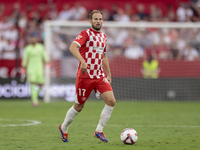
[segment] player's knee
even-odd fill
[[[76,104],[75,102],[74,107],[74,109],[78,112],[82,111],[83,107],[84,109],[84,104]]]
[[[107,100],[106,103],[108,106],[114,107],[116,102],[115,98],[111,98]]]
[[[115,98],[114,97],[111,103],[114,108],[116,102]]]

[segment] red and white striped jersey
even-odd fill
[[[80,62],[79,65],[77,75],[77,77],[85,78],[98,79],[101,77],[105,77],[105,74],[102,65],[103,59],[103,55],[106,51],[106,43],[107,39],[105,34],[101,32],[97,32],[91,29],[88,29],[83,31],[75,38],[74,42],[78,44],[79,46],[79,51],[81,55],[85,60],[88,66],[87,71],[87,75],[83,75],[80,69]]]

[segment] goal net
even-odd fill
[[[102,30],[107,36],[107,54],[112,76],[112,85],[116,99],[119,100],[158,100],[162,101],[166,100],[187,101],[200,100],[200,67],[199,62],[200,34],[200,23],[170,23],[142,22],[130,23],[108,22],[104,22]],[[90,27],[89,21],[46,21],[44,26],[45,36],[44,41],[46,50],[51,62],[52,68],[45,68],[45,80],[46,78],[45,88],[46,92],[44,98],[45,102],[52,100],[64,99],[68,101],[74,101],[75,97],[75,87],[76,73],[78,65],[78,60],[69,52],[69,47],[77,35],[82,31]],[[95,99],[94,91],[88,99]]]

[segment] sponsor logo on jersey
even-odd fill
[[[103,52],[104,48],[105,47],[97,47],[93,46],[93,50],[102,50]]]
[[[93,47],[93,50],[96,50],[96,52],[101,53],[103,53],[104,48],[102,47]]]
[[[84,36],[79,35],[76,37],[76,39],[80,39]]]
[[[82,101],[85,101],[86,99],[86,97],[82,97]]]

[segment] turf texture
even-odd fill
[[[69,142],[65,143],[61,141],[60,135],[58,127],[63,121],[67,111],[74,103],[64,101],[60,101],[48,103],[40,102],[38,107],[33,107],[30,100],[12,100],[0,99],[0,150],[61,150],[65,149],[70,150],[200,150],[200,102],[170,102],[128,101],[118,100],[111,117],[104,129],[104,132],[109,142],[105,144],[93,136],[97,124],[102,110],[104,106],[104,102],[99,100],[88,100],[85,105],[84,109],[77,116],[71,124],[69,128]],[[138,141],[133,145],[126,145],[121,142],[120,137],[121,131],[126,128],[134,128],[138,133]],[[35,125],[32,125],[32,120],[35,120]]]

